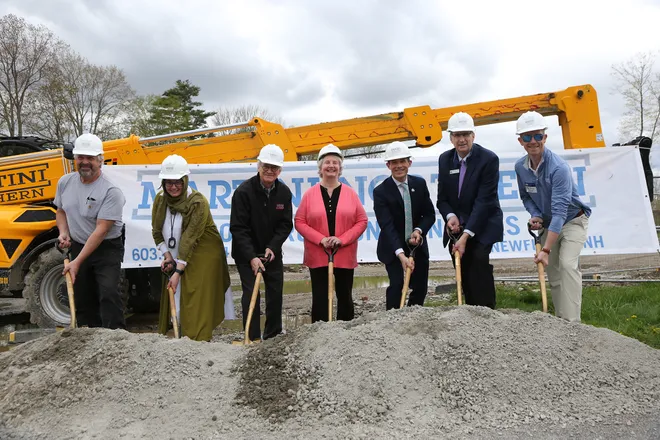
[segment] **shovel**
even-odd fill
[[[170,311],[171,316],[174,330],[174,335],[176,339],[180,338],[179,326],[177,317],[177,313],[174,294],[175,295],[174,289],[168,287]],[[167,276],[169,281],[171,275],[167,271],[163,270],[163,273]],[[171,267],[172,265],[170,262],[167,267]]]
[[[462,295],[462,280],[461,257],[460,253],[457,249],[454,253],[455,273],[457,288],[457,302],[459,306],[463,304]],[[453,234],[449,228],[445,228],[449,237],[453,247],[458,240],[462,234],[463,229],[462,226],[457,234]]]
[[[404,282],[400,304],[400,309],[404,308],[407,294],[412,271],[408,266],[406,270]],[[409,260],[410,262],[414,262],[414,256],[415,252],[419,246],[423,243],[423,237],[420,237],[420,242],[412,247],[410,245],[410,241],[406,242],[410,251]]]
[[[338,247],[334,247],[330,250],[324,247],[324,251],[328,256],[328,316],[328,322],[332,321],[333,311],[333,305],[334,283],[334,256],[338,250]]]
[[[235,345],[248,345],[253,343],[254,341],[250,340],[249,336],[249,332],[258,295],[260,284],[263,276],[262,273],[263,273],[260,267],[257,272],[249,306],[244,333],[245,333],[243,341],[233,341],[232,344]],[[260,255],[258,256],[264,265],[265,266],[270,262],[266,260],[264,256]]]
[[[76,328],[77,324],[75,302],[73,284],[71,275],[68,271],[65,275],[68,298],[71,318],[70,324],[70,328]],[[70,262],[70,248],[60,248],[56,242],[56,248],[65,256],[64,261],[65,265]]]
[[[537,264],[539,281],[541,289],[542,301],[542,309],[545,314],[548,310],[547,301],[547,297],[545,281],[545,276],[543,263],[539,261]],[[535,233],[531,228],[531,224],[528,223],[528,231],[533,238],[535,243],[536,253],[538,255],[542,248],[541,241],[541,237],[544,232],[543,228],[539,230]]]

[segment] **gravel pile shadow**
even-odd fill
[[[297,358],[295,351],[297,337],[295,333],[286,337],[279,337],[265,343],[257,345],[252,345],[240,364],[236,365],[232,372],[240,374],[239,385],[235,400],[236,404],[255,409],[259,415],[273,422],[281,422],[291,417],[296,404],[301,395],[301,390],[314,382],[314,371],[307,371]]]

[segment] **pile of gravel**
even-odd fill
[[[606,329],[566,322],[546,314],[496,311],[478,307],[465,306],[442,308],[413,308],[366,314],[354,321],[310,324],[277,338],[247,348],[223,343],[197,343],[187,339],[175,340],[156,335],[94,329],[68,330],[37,340],[0,355],[0,438],[154,438],[303,438],[474,438],[660,438],[660,351]]]

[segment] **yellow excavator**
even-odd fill
[[[296,161],[302,156],[316,153],[328,143],[347,149],[385,144],[394,141],[414,141],[417,147],[428,147],[439,143],[451,115],[460,111],[470,114],[478,126],[516,120],[524,112],[533,110],[547,116],[556,115],[563,134],[564,148],[569,149],[604,147],[596,90],[590,85],[581,85],[559,91],[437,109],[426,106],[411,107],[398,112],[304,126],[287,128],[255,117],[244,123],[143,138],[134,135],[104,143],[104,161],[106,166],[146,164],[160,164],[164,158],[173,153],[181,155],[190,163],[219,163],[256,160],[259,151],[266,143],[281,146],[287,161]],[[62,274],[62,256],[54,247],[58,235],[53,204],[58,178],[74,170],[72,144],[31,137],[0,137],[0,296],[24,296],[31,322],[42,327],[65,326],[70,320],[67,294]],[[160,295],[160,269],[126,269],[123,284],[129,307],[140,312]]]

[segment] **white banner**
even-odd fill
[[[582,201],[592,208],[587,240],[582,255],[605,254],[652,253],[659,251],[658,240],[638,150],[635,146],[558,152],[571,166]],[[121,187],[126,197],[124,216],[127,231],[126,250],[123,267],[156,267],[162,258],[152,239],[150,224],[152,204],[160,185],[158,177],[160,165],[143,165],[139,166],[106,166],[103,170],[110,179]],[[230,164],[191,165],[190,185],[204,194],[210,202],[212,213],[225,245],[228,259],[232,265],[229,224],[232,194],[240,183],[256,174],[256,164]],[[529,217],[520,200],[514,166],[521,154],[500,154],[499,198],[504,214],[504,241],[494,245],[491,258],[529,258],[534,252],[534,243],[525,226]],[[382,159],[345,160],[342,182],[350,186],[357,192],[365,207],[369,220],[367,229],[360,239],[357,259],[361,262],[377,262],[376,251],[379,227],[373,212],[373,188],[390,175]],[[316,162],[295,162],[286,164],[280,177],[289,187],[293,194],[294,215],[304,192],[319,181]],[[427,182],[435,207],[437,191],[437,156],[414,158],[410,173],[424,177]],[[449,254],[442,244],[443,222],[438,212],[436,223],[427,236],[432,260],[450,260]],[[294,229],[283,247],[284,262],[288,264],[301,264],[303,255],[303,239]]]

